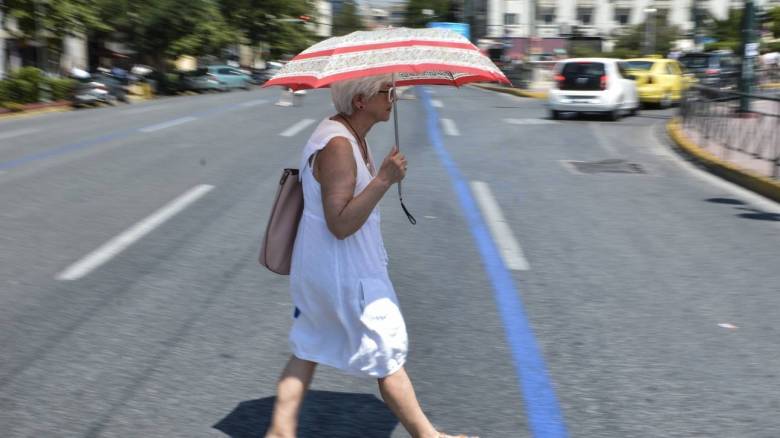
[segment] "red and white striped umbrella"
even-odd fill
[[[373,31],[357,31],[345,36],[329,38],[312,46],[299,54],[286,64],[264,87],[279,85],[293,89],[320,88],[327,87],[334,82],[368,76],[392,73],[396,73],[395,86],[435,84],[458,86],[473,82],[499,82],[510,84],[506,77],[489,58],[463,36],[450,30],[433,28],[420,29],[400,28],[387,28]]]

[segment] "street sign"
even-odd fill
[[[449,29],[464,36],[465,38],[470,39],[470,28],[469,24],[465,23],[443,22],[429,22],[427,25],[428,28],[442,28]]]
[[[758,50],[759,44],[757,43],[749,43],[745,45],[745,55],[749,57],[753,57],[758,56]]]

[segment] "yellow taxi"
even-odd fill
[[[695,79],[691,76],[685,75],[682,66],[675,60],[656,57],[625,59],[625,66],[630,76],[635,79],[640,101],[644,104],[654,104],[666,108],[680,101],[683,91],[688,88]]]

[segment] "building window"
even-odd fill
[[[618,24],[623,25],[627,25],[630,20],[630,15],[631,11],[630,8],[615,8],[615,20]]]
[[[577,7],[577,20],[583,25],[592,25],[593,9],[592,7]]]
[[[537,10],[537,20],[545,23],[546,24],[553,24],[555,20],[555,7],[539,7]]]
[[[518,15],[514,13],[505,13],[504,16],[504,24],[507,25],[514,25],[518,24]]]

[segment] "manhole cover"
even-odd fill
[[[606,160],[588,162],[580,161],[568,161],[578,172],[585,174],[606,173],[643,174],[646,174],[645,170],[639,164],[620,159],[608,159]]]

